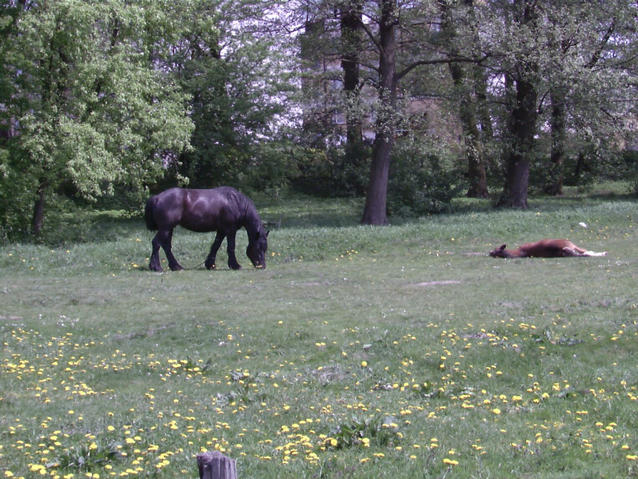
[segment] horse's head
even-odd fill
[[[506,258],[508,257],[506,251],[505,253],[506,245],[504,244],[489,253],[489,256],[494,257],[499,257]]]
[[[269,232],[265,230],[262,225],[251,238],[249,236],[249,243],[246,252],[247,255],[255,267],[259,269],[264,269],[266,266],[266,259],[265,259],[267,248],[267,239]]]

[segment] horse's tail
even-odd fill
[[[145,208],[145,220],[147,228],[152,231],[154,230],[158,230],[158,227],[155,221],[153,213],[154,207],[154,197],[152,197],[147,200]]]

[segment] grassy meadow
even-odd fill
[[[571,192],[562,198],[533,198],[527,211],[493,210],[487,202],[458,199],[457,213],[398,222],[386,227],[358,226],[361,200],[321,200],[296,197],[281,201],[257,200],[258,210],[271,227],[267,270],[254,270],[245,255],[246,232],[238,233],[240,271],[228,271],[224,247],[217,256],[218,271],[207,271],[201,266],[213,237],[176,229],[173,249],[186,271],[155,274],[147,269],[151,235],[141,220],[106,211],[68,220],[66,232],[71,241],[54,245],[10,244],[0,248],[0,477],[110,478],[198,478],[195,456],[199,451],[218,450],[237,460],[238,478],[601,478],[638,477],[638,200],[599,188],[590,194]],[[487,257],[485,253],[504,242],[510,246],[547,237],[566,237],[587,249],[609,251],[608,257],[504,260]]]

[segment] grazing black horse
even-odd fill
[[[245,226],[249,242],[246,253],[256,268],[266,268],[265,254],[267,250],[267,233],[252,201],[234,188],[224,186],[212,189],[193,189],[171,188],[149,198],[145,208],[145,219],[148,230],[159,230],[152,241],[152,252],[149,266],[152,271],[162,271],[159,258],[159,250],[160,246],[164,249],[170,269],[174,271],[183,269],[173,255],[171,249],[173,229],[178,225],[196,232],[209,232],[216,231],[216,236],[205,262],[206,269],[215,269],[215,260],[217,252],[224,238],[227,238],[228,265],[232,269],[240,269],[235,254],[235,237],[238,229]]]

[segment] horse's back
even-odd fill
[[[245,211],[243,207],[245,197],[238,191],[231,187],[223,186],[210,189],[191,189],[185,190],[184,207],[180,225],[193,231],[204,232],[223,230],[237,230],[242,224]]]
[[[236,189],[228,186],[222,186],[217,188],[205,189],[170,188],[150,198],[147,203],[146,216],[147,225],[155,226],[160,229],[171,229],[178,225],[197,232],[206,232],[237,229],[242,226],[247,209],[254,208],[251,201]]]

